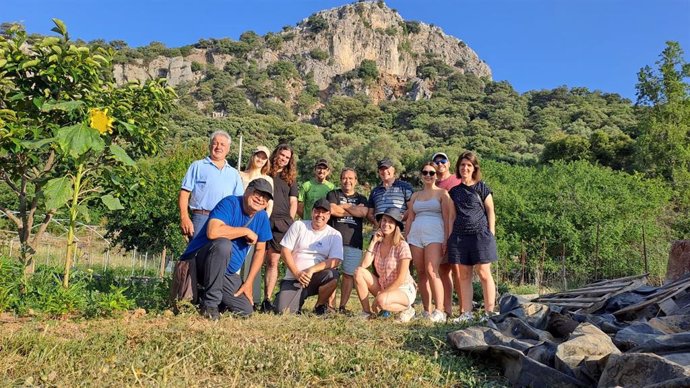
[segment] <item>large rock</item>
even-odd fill
[[[614,345],[610,337],[593,324],[587,323],[581,323],[573,332],[568,340],[558,345],[555,357],[555,368],[560,371],[566,374],[571,374],[579,380],[595,383],[599,380],[600,375],[603,370],[609,355],[614,354],[621,354],[620,350]]]
[[[325,21],[326,26],[321,32],[313,33],[307,18],[293,28],[277,33],[276,37],[282,38],[282,43],[274,47],[261,46],[247,54],[247,59],[255,61],[260,70],[279,60],[287,60],[297,64],[299,71],[303,74],[313,73],[314,81],[322,91],[332,88],[337,77],[358,68],[364,59],[375,61],[380,77],[376,83],[365,85],[348,85],[357,89],[352,94],[363,92],[375,101],[385,98],[401,98],[404,94],[404,88],[408,81],[416,77],[418,67],[431,58],[453,68],[462,73],[470,73],[480,77],[491,78],[491,69],[472,49],[459,39],[445,34],[439,27],[423,23],[415,23],[414,31],[404,32],[405,21],[396,11],[374,2],[360,2],[319,12],[313,16]],[[196,82],[203,76],[202,72],[191,72],[192,62],[221,69],[229,62],[236,59],[233,55],[213,53],[205,49],[195,49],[185,57],[171,58],[160,56],[148,63],[140,61],[114,66],[115,80],[120,84],[134,80],[143,81],[161,76],[166,77],[171,85],[177,85],[183,82]],[[431,93],[425,81],[418,83],[413,98],[429,98]],[[311,53],[315,50],[327,53],[328,58],[313,58]]]
[[[483,355],[494,362],[498,362],[502,367],[505,375],[514,386],[542,388],[551,387],[584,387],[589,385],[526,356],[521,350],[529,351],[545,344],[530,347],[528,343],[510,339],[494,329],[483,327],[471,327],[466,329],[449,333],[448,338],[452,345],[459,350]],[[549,350],[541,349],[536,352],[541,354],[548,353]]]
[[[667,272],[665,280],[665,283],[669,283],[677,280],[685,274],[690,273],[690,240],[677,240],[672,242],[671,248],[669,254],[669,260],[667,266]]]
[[[614,387],[618,386],[629,387],[641,387],[656,384],[660,386],[671,386],[664,383],[676,379],[687,379],[690,375],[688,370],[684,367],[655,354],[641,353],[624,353],[610,356],[598,384],[598,387]]]

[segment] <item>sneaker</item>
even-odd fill
[[[217,307],[210,307],[204,306],[202,305],[200,309],[200,315],[212,321],[218,321],[220,317],[220,315],[219,311]]]
[[[479,323],[487,323],[490,318],[498,315],[498,313],[492,311],[488,312],[487,311],[483,312],[479,320]]]
[[[322,304],[324,305],[315,306],[314,311],[313,309],[314,314],[320,316],[325,315],[334,311],[334,310],[327,305],[328,304]]]
[[[362,311],[358,316],[361,319],[370,319],[372,318],[372,314],[369,312]]]
[[[398,319],[399,321],[404,323],[408,322],[414,317],[415,313],[415,312],[414,308],[410,306],[405,310],[400,313]]]
[[[378,317],[381,318],[389,318],[391,317],[391,313],[390,312],[385,310],[382,310],[378,313]]]
[[[423,319],[429,319],[431,318],[431,314],[427,311],[426,310],[422,312],[421,317]]]
[[[346,315],[347,316],[351,316],[352,314],[352,312],[348,310],[343,306],[344,307],[339,307],[338,312],[340,314]]]
[[[469,312],[464,312],[466,313],[462,313],[459,317],[453,319],[451,323],[458,324],[468,324],[474,321],[473,313]]]
[[[447,319],[446,313],[439,310],[434,310],[434,312],[430,314],[429,319],[431,322],[436,323],[445,323]]]
[[[270,313],[274,312],[274,306],[269,299],[264,299],[260,306],[260,312],[265,313]]]

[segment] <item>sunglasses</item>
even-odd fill
[[[448,160],[446,159],[438,159],[434,161],[434,164],[438,165],[440,164],[444,164],[448,162]]]
[[[423,170],[422,172],[421,170],[421,175],[426,176],[434,176],[436,173],[436,171],[430,170]]]

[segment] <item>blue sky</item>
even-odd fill
[[[548,89],[563,85],[571,87],[580,86],[619,94],[634,100],[636,75],[642,65],[653,65],[668,40],[679,41],[686,53],[685,58],[690,58],[690,0],[455,0],[388,0],[385,4],[395,9],[407,20],[417,20],[435,24],[447,33],[463,40],[489,64],[496,80],[507,80],[520,92],[537,89]],[[48,34],[52,26],[51,17],[57,17],[65,21],[72,37],[84,39],[125,40],[131,46],[145,45],[152,41],[161,41],[171,48],[197,42],[201,38],[239,37],[242,32],[252,30],[260,34],[280,30],[282,26],[294,24],[317,11],[349,3],[345,1],[323,0],[251,0],[237,1],[121,0],[115,1],[73,0],[1,0],[0,21],[22,21],[29,32]]]

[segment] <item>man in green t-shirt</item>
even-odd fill
[[[335,188],[334,184],[326,180],[327,179],[331,171],[329,163],[326,159],[319,159],[314,166],[314,177],[301,185],[298,195],[298,205],[297,214],[304,220],[311,220],[311,216],[313,204],[319,199],[325,198],[327,193]]]

